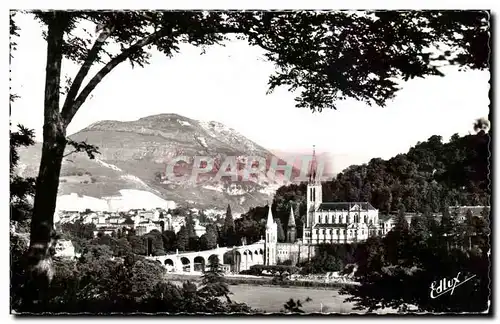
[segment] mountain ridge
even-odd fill
[[[84,154],[70,154],[63,162],[60,180],[59,196],[73,194],[99,198],[119,195],[121,189],[144,190],[155,194],[163,199],[175,201],[179,205],[189,203],[198,208],[219,208],[223,210],[229,203],[236,212],[245,212],[248,208],[264,204],[267,200],[271,199],[274,191],[280,184],[273,184],[263,171],[251,181],[241,182],[222,181],[218,183],[178,183],[167,178],[165,172],[167,163],[176,156],[185,155],[191,157],[202,155],[211,157],[219,164],[229,156],[237,156],[238,166],[245,165],[245,156],[258,156],[268,160],[275,157],[272,153],[256,143],[248,139],[235,130],[217,121],[199,121],[176,114],[162,114],[143,117],[134,121],[126,121],[104,120],[93,123],[68,137],[75,141],[83,141],[99,147],[100,154],[92,161]],[[21,160],[20,169],[24,176],[33,176],[37,174],[41,151],[41,142],[20,151]],[[67,147],[66,153],[71,153],[71,147]]]

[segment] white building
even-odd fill
[[[73,258],[77,255],[74,246],[70,240],[58,240],[55,247],[55,257]]]
[[[152,222],[150,219],[149,221],[145,221],[140,223],[135,226],[136,235],[140,236],[148,233],[152,231],[153,230],[157,230],[161,232],[161,227],[158,223]]]
[[[334,243],[348,243],[365,240],[371,235],[377,235],[379,227],[378,212],[369,202],[322,202],[322,187],[321,183],[316,175],[316,160],[314,152],[309,177],[309,182],[307,188],[307,208],[306,221],[303,226],[303,242],[307,244]]]
[[[194,229],[197,236],[200,237],[207,232],[205,226],[200,225],[198,219],[195,219],[194,222]]]
[[[173,218],[172,216],[171,226],[171,230],[173,230],[176,234],[180,231],[181,227],[185,225],[185,217],[179,216],[174,216]]]
[[[277,260],[276,261],[277,239],[277,224],[274,220],[272,214],[270,206],[268,212],[268,216],[266,225],[265,252],[265,259],[264,261],[266,265],[275,265]]]

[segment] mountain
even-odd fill
[[[122,196],[121,190],[135,190],[147,192],[165,200],[174,201],[179,205],[208,209],[225,209],[228,203],[236,213],[246,212],[250,207],[264,204],[271,199],[274,192],[283,182],[275,183],[267,177],[265,172],[259,172],[243,182],[241,169],[246,165],[248,156],[254,156],[266,159],[266,170],[272,158],[279,159],[266,149],[246,138],[233,129],[214,121],[208,122],[198,121],[175,114],[162,114],[142,118],[136,121],[124,122],[107,120],[95,123],[68,137],[76,141],[83,141],[98,146],[100,153],[95,160],[89,159],[84,153],[70,154],[71,148],[67,148],[68,156],[64,159],[61,173],[59,195],[86,196],[95,198],[118,197]],[[172,159],[181,156],[188,156],[188,163],[178,163],[174,169],[175,174],[191,174],[193,157],[198,156],[207,156],[214,159],[214,165],[211,171],[199,177],[197,182],[181,181],[166,173],[167,167]],[[19,151],[21,157],[19,171],[24,177],[37,175],[42,145],[38,144]],[[239,181],[232,181],[227,177],[213,181],[221,165],[229,157],[234,157],[239,169]],[[132,199],[129,194],[127,200]]]

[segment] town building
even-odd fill
[[[309,180],[306,197],[307,201],[306,217],[306,221],[303,227],[303,242],[307,244],[334,243],[350,243],[365,240],[370,236],[378,234],[379,227],[378,210],[373,207],[369,202],[322,202],[322,186],[320,181],[317,176],[317,165],[314,151],[309,174]]]
[[[194,219],[194,230],[197,236],[200,237],[206,233],[206,229],[205,226],[202,226],[199,221],[198,219]]]
[[[307,187],[307,195],[306,221],[303,227],[303,236],[302,240],[297,240],[296,235],[295,215],[291,207],[287,228],[286,243],[277,243],[277,224],[272,215],[270,207],[266,225],[265,248],[265,265],[272,265],[289,259],[294,263],[310,258],[316,253],[316,246],[320,244],[329,244],[352,243],[365,240],[369,237],[382,234],[380,228],[378,211],[369,202],[322,202],[322,184],[317,176],[317,164],[314,150],[309,175],[309,181]]]

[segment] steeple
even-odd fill
[[[315,152],[315,145],[313,145],[313,153],[310,167],[309,174],[309,183],[312,184],[316,182],[317,181],[316,177],[317,169],[317,162]]]
[[[268,215],[265,233],[266,233],[265,246],[265,255],[264,257],[265,265],[272,265],[276,264],[276,254],[277,232],[277,225],[274,221],[272,216],[271,205],[268,204]]]
[[[268,213],[267,222],[266,227],[271,227],[273,224],[274,223],[271,209],[271,205],[267,205],[269,206]]]
[[[293,227],[295,227],[296,226],[295,222],[295,218],[294,213],[292,205],[291,208],[288,224],[288,228]]]
[[[306,196],[307,202],[306,210],[307,210],[306,218],[306,222],[304,225],[304,233],[307,227],[311,231],[315,218],[314,214],[322,202],[322,185],[320,179],[318,179],[317,171],[317,162],[315,152],[315,146],[313,146],[313,153],[312,160],[310,166],[309,177],[309,181],[307,187],[307,192]]]
[[[295,218],[293,208],[291,205],[291,210],[290,212],[288,224],[287,229],[287,236],[286,234],[287,242],[290,243],[295,243],[296,239],[296,234],[297,236],[296,229]]]

